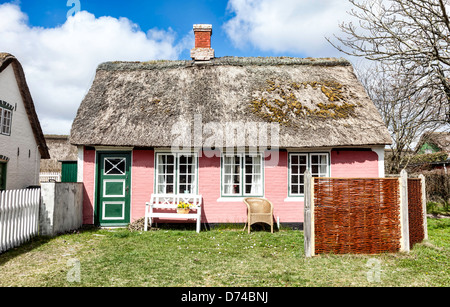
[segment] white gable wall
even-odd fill
[[[0,99],[15,107],[13,111],[12,118],[11,135],[7,136],[0,134],[0,154],[9,158],[7,165],[6,189],[21,189],[33,185],[38,185],[39,181],[40,160],[41,156],[30,124],[14,73],[12,65],[9,65],[4,71],[0,73]]]

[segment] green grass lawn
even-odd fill
[[[248,234],[240,229],[216,229],[199,233],[191,230],[162,230],[145,232],[133,232],[123,229],[118,230],[92,229],[53,238],[38,238],[20,247],[0,255],[0,286],[71,286],[147,286],[230,287],[339,286],[450,286],[450,219],[428,219],[430,241],[415,245],[410,254],[354,255],[322,255],[308,259],[304,257],[303,244],[303,231],[283,229],[272,234],[265,231],[256,231]]]

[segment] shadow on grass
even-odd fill
[[[28,241],[19,246],[0,253],[0,266],[17,257],[32,251],[37,248],[41,246],[46,244],[62,235],[73,234],[87,233],[94,232],[98,231],[99,228],[91,226],[83,226],[81,229],[64,233],[54,237],[46,236],[37,236],[32,238]]]

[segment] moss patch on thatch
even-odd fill
[[[271,79],[266,80],[267,86],[260,91],[260,97],[250,102],[251,111],[263,119],[270,122],[276,122],[282,125],[295,126],[295,119],[299,117],[301,118],[324,119],[344,119],[354,114],[354,110],[358,105],[348,102],[344,94],[343,85],[335,81],[330,80],[301,82],[290,82],[283,84]],[[315,95],[305,95],[300,99],[302,90],[316,91]],[[312,100],[318,96],[317,90],[324,94],[320,102]]]

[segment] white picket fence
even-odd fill
[[[40,189],[28,189],[26,190],[13,190],[1,192],[0,197],[0,253],[12,248],[16,247],[29,240],[38,234],[39,228]]]
[[[60,182],[61,180],[61,173],[59,172],[41,172],[39,176],[39,179],[40,183],[53,182]]]

